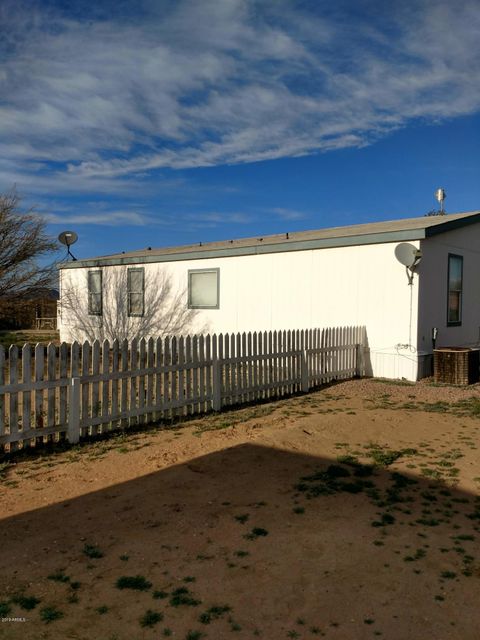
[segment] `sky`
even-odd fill
[[[31,207],[46,220],[49,234],[73,229],[80,237],[72,252],[81,258],[143,248],[179,245],[418,216],[438,207],[433,194],[439,186],[447,191],[446,212],[480,210],[480,3],[476,0],[335,0],[97,0],[0,0],[0,194],[15,188],[25,209]]]

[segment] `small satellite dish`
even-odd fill
[[[422,255],[421,251],[419,250],[413,245],[409,243],[402,243],[397,245],[395,249],[395,256],[400,263],[408,268],[411,268],[415,266],[420,262]]]
[[[409,286],[413,284],[414,271],[422,257],[422,252],[413,245],[409,243],[401,243],[395,247],[395,256],[400,263],[406,267]]]
[[[60,233],[58,237],[59,242],[67,247],[67,256],[71,256],[72,260],[76,262],[76,258],[73,255],[70,250],[70,246],[74,244],[78,240],[78,236],[75,232],[71,231],[65,231]]]
[[[78,237],[76,233],[72,231],[65,231],[61,233],[60,233],[58,237],[58,241],[62,244],[67,245],[65,246],[69,247],[72,245],[77,241]]]

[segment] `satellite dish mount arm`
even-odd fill
[[[412,267],[405,267],[408,280],[408,284],[409,286],[413,286],[414,269],[413,265]]]

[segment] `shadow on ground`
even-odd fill
[[[337,638],[343,640],[381,637],[391,640],[430,638],[471,640],[478,638],[479,564],[477,554],[480,504],[476,498],[438,482],[408,476],[346,458],[343,463],[250,444],[237,446],[106,489],[1,521],[0,576],[2,616],[25,617],[25,622],[4,621],[0,628],[1,637],[18,639],[63,638],[110,640],[171,637],[183,640],[239,638]],[[115,587],[120,577],[138,577],[136,589]],[[41,601],[27,610],[29,596]]]

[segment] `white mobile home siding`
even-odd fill
[[[438,328],[437,346],[477,346],[480,341],[480,225],[474,225],[447,232],[428,238],[420,243],[423,257],[418,269],[420,278],[418,341],[419,352],[431,350],[431,331],[433,326]],[[462,323],[458,326],[447,326],[448,253],[463,256]]]
[[[417,380],[417,358],[418,276],[415,275],[413,287],[409,287],[405,270],[394,257],[394,250],[398,242],[388,243],[215,258],[144,264],[147,285],[168,273],[175,291],[183,291],[183,304],[187,305],[187,278],[189,269],[219,268],[220,272],[220,303],[218,309],[198,310],[193,323],[186,330],[191,333],[198,331],[216,333],[354,325],[366,325],[370,354],[366,361],[370,365],[369,372],[376,376]],[[62,292],[75,285],[85,295],[82,304],[87,305],[87,267],[61,269],[61,284]],[[61,303],[59,323],[62,341],[83,340],[86,336],[76,328],[71,313]],[[104,266],[102,271],[114,270],[118,273],[126,272],[127,266]],[[116,304],[106,291],[103,306]],[[100,330],[102,319],[95,318]],[[418,249],[421,243],[414,240],[414,244]]]

